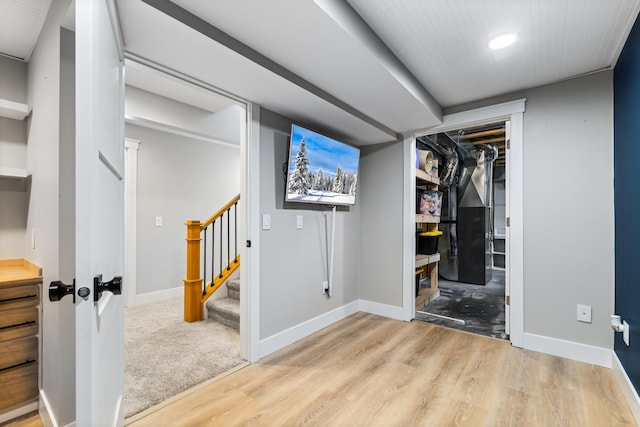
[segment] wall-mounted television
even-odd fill
[[[304,128],[293,123],[289,147],[289,158],[286,185],[286,201],[335,205],[355,205],[360,151],[359,149]]]

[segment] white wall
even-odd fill
[[[223,142],[239,145],[240,137],[240,121],[245,119],[244,111],[240,106],[234,105],[216,113],[211,112],[195,107],[161,96],[146,91],[132,86],[126,86],[125,112],[128,116],[185,130],[208,136]]]
[[[403,147],[401,142],[394,142],[363,147],[361,151],[360,178],[361,185],[359,189],[358,202],[360,206],[360,226],[361,230],[360,243],[362,261],[360,267],[360,299],[401,307],[403,302],[402,281],[402,239],[403,233],[402,222],[396,220],[402,217],[403,191]]]
[[[138,295],[182,286],[186,267],[186,228],[184,224],[187,220],[204,220],[240,192],[240,149],[233,147],[192,139],[134,125],[126,124],[126,137],[140,141],[138,157],[137,230],[137,266],[136,289]],[[155,227],[155,216],[162,216],[163,227]]]
[[[61,63],[60,24],[71,2],[66,0],[54,0],[28,67],[28,103],[33,109],[30,119],[26,159],[28,171],[32,176],[29,200],[25,257],[39,264],[43,270],[43,286],[45,290],[51,281],[61,279],[69,282],[73,277],[59,277],[59,210],[59,198],[60,72]],[[73,307],[70,297],[58,303],[51,303],[43,296],[42,338],[43,342],[42,375],[41,388],[48,401],[52,414],[58,425],[66,425],[75,419],[75,400],[70,397],[75,395],[75,385],[74,348],[68,346],[70,331],[74,331]],[[35,249],[31,244],[31,233],[35,228]]]
[[[614,343],[609,321],[613,306],[614,287],[613,256],[613,96],[612,73],[608,71],[450,109],[445,114],[452,113],[523,97],[527,98],[524,119],[524,328],[525,334],[533,334],[610,349]],[[589,324],[576,322],[576,307],[578,303],[592,305],[593,322]]]
[[[360,278],[360,208],[357,200],[355,207],[338,208],[336,227],[335,263],[333,295],[330,299],[322,294],[322,281],[327,280],[326,261],[327,223],[325,218],[328,208],[311,205],[284,204],[285,179],[282,166],[287,160],[291,120],[262,108],[260,114],[260,212],[271,216],[271,230],[261,230],[260,241],[260,338],[264,339],[334,310],[358,299]],[[303,215],[304,226],[302,230],[296,230],[296,215]]]
[[[0,178],[0,258],[20,258],[24,256],[27,212],[27,182],[23,180],[6,179]],[[27,130],[26,121],[21,121],[0,117],[0,167],[26,169]],[[0,56],[0,98],[23,103],[27,102],[27,67],[26,63]]]

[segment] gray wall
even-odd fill
[[[336,223],[335,263],[333,281],[333,296],[327,299],[322,293],[322,282],[327,279],[326,263],[327,257],[326,243],[331,221],[329,209],[321,206],[284,203],[285,180],[282,165],[287,162],[291,120],[262,108],[260,115],[260,214],[271,214],[271,230],[262,230],[260,240],[260,338],[264,339],[356,300],[359,298],[360,232],[360,215],[359,198],[353,208],[338,208]],[[303,215],[304,226],[302,230],[296,230],[296,215]]]
[[[614,291],[613,248],[613,96],[612,73],[607,71],[555,84],[541,87],[474,104],[457,107],[444,112],[450,113],[523,97],[527,98],[524,125],[524,329],[528,333],[612,349],[613,337],[609,324],[609,316],[612,312]],[[576,322],[576,307],[578,303],[592,305],[593,324]]]
[[[403,302],[402,281],[402,257],[403,253],[402,240],[403,233],[402,222],[393,219],[402,218],[403,196],[403,146],[401,142],[395,142],[363,147],[361,151],[360,178],[362,184],[359,189],[358,200],[361,212],[360,219],[361,234],[360,239],[360,251],[362,261],[360,265],[360,299],[401,307]]]
[[[27,103],[27,63],[2,56],[0,56],[0,98],[20,103]]]
[[[25,257],[39,264],[43,269],[43,284],[45,288],[51,281],[61,279],[69,283],[73,277],[60,277],[58,252],[59,246],[59,147],[60,123],[61,48],[60,35],[60,24],[70,4],[67,0],[52,1],[46,22],[28,66],[28,103],[32,108],[29,126],[27,153],[27,170],[32,176],[29,198]],[[75,329],[73,304],[70,298],[57,303],[50,303],[47,298],[42,298],[43,313],[42,324],[43,351],[41,387],[48,400],[58,425],[65,425],[75,420],[75,401],[68,396],[75,396],[75,369],[73,356],[75,349],[70,332]],[[31,232],[35,229],[35,250],[31,245]]]
[[[0,178],[0,258],[19,258],[24,257],[27,213],[27,182],[23,180],[8,179]],[[26,169],[27,130],[27,121],[19,121],[0,117],[0,167]],[[27,67],[26,63],[0,56],[0,98],[16,102],[27,103]]]
[[[137,269],[136,286],[138,295],[182,286],[185,275],[186,246],[185,242],[186,230],[184,223],[188,220],[204,220],[240,192],[240,149],[233,147],[192,139],[134,125],[126,124],[126,137],[141,141],[138,156],[137,231]],[[163,227],[155,227],[155,216],[163,217]]]

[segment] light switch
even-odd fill
[[[262,229],[265,230],[270,230],[271,228],[271,223],[270,214],[263,214],[262,219]]]
[[[301,215],[297,215],[296,218],[296,228],[299,229],[303,229],[303,216]]]
[[[155,219],[155,226],[158,227],[162,227],[163,223],[163,219],[162,216],[156,216]]]

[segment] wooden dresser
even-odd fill
[[[37,401],[38,393],[39,314],[40,306],[40,293],[42,282],[42,272],[40,267],[24,259],[0,260],[0,414],[7,412],[24,405]]]

